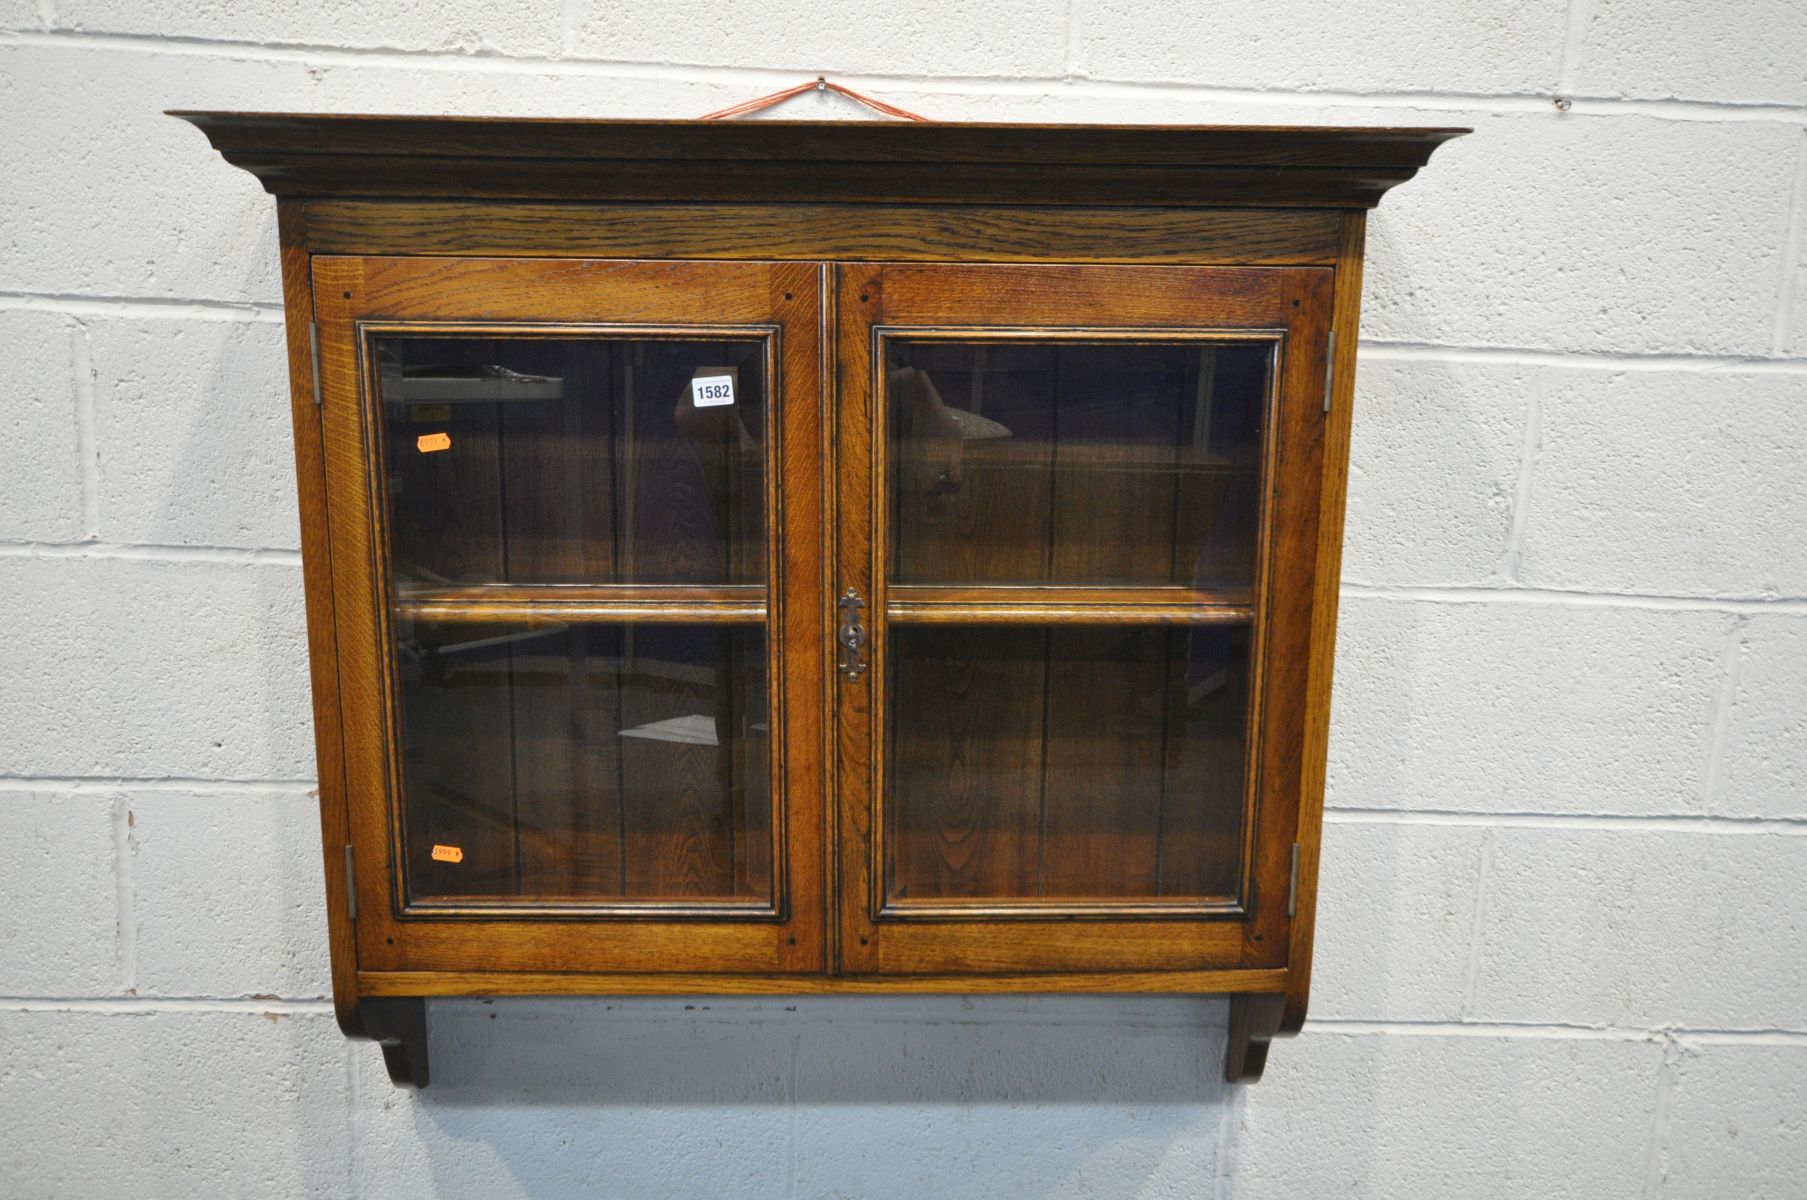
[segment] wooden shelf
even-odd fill
[[[597,622],[760,623],[767,617],[766,588],[757,585],[683,586],[490,584],[399,589],[394,606],[396,615],[407,620],[439,622],[560,623]]]
[[[930,624],[995,622],[1065,624],[1235,624],[1251,622],[1254,615],[1249,589],[1208,591],[1174,588],[997,587],[941,587],[917,585],[894,585],[887,590],[885,610],[888,621],[899,624]]]

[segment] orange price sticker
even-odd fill
[[[463,859],[463,852],[460,847],[435,844],[432,848],[431,856],[434,860],[453,863],[460,863]]]
[[[450,449],[451,441],[449,434],[444,432],[420,435],[417,439],[417,448],[422,453],[428,453]]]

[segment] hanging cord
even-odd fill
[[[926,122],[928,118],[864,95],[843,85],[827,80],[821,75],[812,82],[807,82],[706,114],[700,120],[714,120],[731,118],[766,108],[808,91],[833,91],[882,114],[912,121]]]

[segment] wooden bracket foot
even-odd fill
[[[1227,1038],[1225,1078],[1230,1083],[1259,1081],[1264,1068],[1271,1039],[1279,1033],[1285,1008],[1285,995],[1276,993],[1249,993],[1232,995]]]
[[[420,997],[364,997],[360,1003],[362,1022],[367,1035],[381,1047],[389,1075],[393,1082],[423,1088],[429,1083],[428,1044],[425,998]]]

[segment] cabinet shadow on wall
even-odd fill
[[[1228,1000],[1218,996],[919,996],[429,1000],[433,1086],[414,1095],[427,1111],[514,1101],[530,1105],[743,1104],[760,1102],[765,1081],[799,1103],[922,1104],[1111,1102],[1202,1103],[1223,1098],[1221,1063]]]
[[[676,1195],[721,1182],[734,1194],[833,1194],[933,1194],[948,1187],[970,1194],[1045,1194],[1108,1178],[1116,1194],[1211,1168],[1236,1090],[1221,1081],[1227,1002],[1221,997],[1141,996],[813,997],[447,1000],[429,1001],[434,1083],[426,1091],[391,1093],[368,1046],[358,1057],[368,1096],[383,1098],[390,1143],[412,1141],[446,1196],[469,1194],[477,1178],[507,1194]]]

